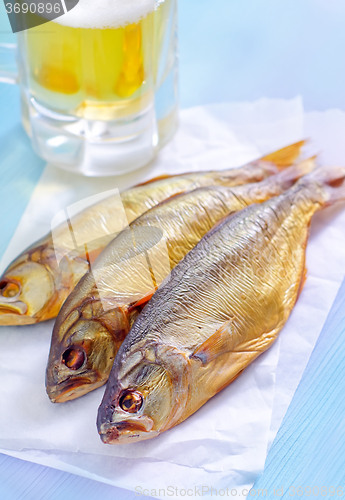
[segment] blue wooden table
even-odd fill
[[[181,0],[179,33],[180,43],[180,84],[181,106],[186,107],[213,102],[253,100],[263,96],[289,98],[302,94],[306,110],[323,110],[333,107],[345,109],[345,32],[344,28],[345,4],[337,0],[246,0]],[[255,496],[279,497],[308,496],[308,488],[319,487],[310,493],[329,498],[345,496],[345,433],[344,428],[345,392],[344,382],[345,284],[341,290],[277,437],[269,453],[264,473],[255,486]],[[0,256],[2,255],[17,225],[45,165],[33,152],[20,124],[18,88],[0,83],[0,188],[1,218]],[[9,457],[0,454],[0,500],[35,499],[134,499],[135,495],[97,482]],[[14,42],[2,3],[0,7],[0,42]]]

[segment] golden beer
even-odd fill
[[[36,111],[45,115],[45,110],[50,121],[50,111],[56,116],[75,117],[86,120],[109,122],[133,118],[137,123],[137,118],[152,106],[156,106],[156,113],[159,141],[163,143],[175,127],[177,102],[176,93],[175,42],[176,0],[156,0],[156,8],[135,22],[125,23],[121,26],[107,27],[91,27],[63,25],[58,19],[20,33],[20,42],[25,61],[25,77],[26,83],[24,100],[37,106],[34,111],[24,112],[23,121],[25,127],[32,136],[32,121]],[[112,139],[117,140],[111,130],[108,135]],[[173,94],[173,102],[168,102]],[[130,130],[124,134],[131,136]],[[171,89],[164,89],[170,85]]]
[[[85,118],[102,119],[111,119],[139,111],[146,106],[150,98],[147,94],[153,91],[150,79],[155,78],[161,49],[160,31],[154,27],[167,22],[171,0],[165,0],[157,9],[138,22],[114,29],[89,29],[65,26],[52,22],[35,27],[27,32],[27,42],[30,88],[32,94],[39,102],[62,112],[72,112]]]

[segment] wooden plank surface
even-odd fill
[[[253,491],[265,489],[269,498],[282,494],[282,498],[301,496],[340,498],[345,495],[345,342],[345,280],[344,280],[298,387],[266,460],[265,471],[253,487]],[[344,250],[344,266],[345,264],[345,248]]]

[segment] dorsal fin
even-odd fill
[[[175,177],[178,175],[173,175],[163,174],[159,176],[157,176],[142,183],[137,184],[133,187],[138,187],[147,185],[153,182],[160,181],[158,180],[163,180],[169,178]],[[182,175],[181,173],[180,175]]]
[[[303,140],[288,146],[263,157],[260,160],[274,163],[278,167],[284,167],[292,165],[297,159],[300,155],[301,149],[305,144],[306,140]]]

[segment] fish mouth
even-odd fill
[[[51,402],[56,403],[61,403],[73,400],[82,396],[103,385],[106,382],[103,380],[98,380],[92,377],[72,377],[57,384],[53,386],[47,385],[46,387],[46,391]]]
[[[6,278],[2,278],[0,282],[0,325],[5,325],[7,326],[21,324],[30,324],[35,323],[35,319],[28,316],[25,316],[28,310],[27,304],[19,299],[20,294],[22,290],[22,286],[20,282],[16,280]]]
[[[42,313],[49,302],[53,298],[55,290],[54,278],[50,271],[42,264],[30,261],[24,261],[12,266],[5,273],[0,279],[0,325],[22,325],[33,324],[43,320]]]
[[[140,422],[139,420],[133,421],[125,421],[114,423],[105,423],[100,426],[99,432],[102,442],[106,444],[124,444],[136,442],[149,439],[159,434],[159,431],[151,431],[154,423],[150,417],[142,416]]]
[[[33,317],[26,315],[28,308],[26,304],[20,301],[8,303],[0,299],[0,325],[5,326],[26,325],[33,324],[38,321]]]

